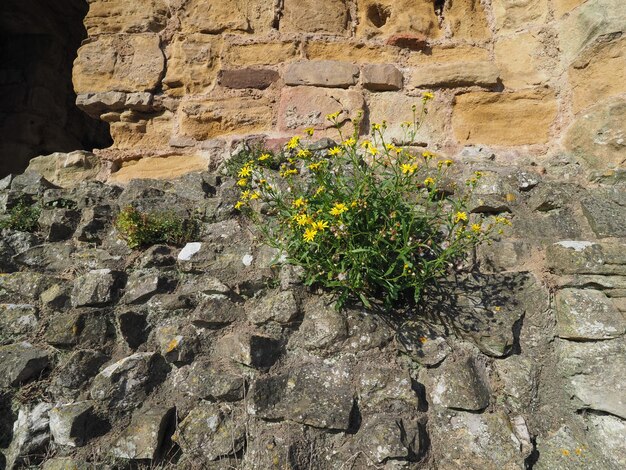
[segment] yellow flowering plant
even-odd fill
[[[339,142],[323,150],[311,150],[305,146],[305,137],[293,136],[280,156],[259,148],[237,159],[242,163],[237,172],[241,194],[235,207],[254,221],[265,242],[279,249],[290,263],[304,267],[306,284],[326,287],[337,293],[337,305],[340,309],[348,300],[360,300],[367,308],[374,304],[388,308],[396,307],[399,302],[418,302],[426,286],[454,269],[476,245],[486,240],[498,224],[508,223],[508,219],[481,220],[467,209],[469,198],[480,177],[479,172],[472,175],[463,191],[452,191],[445,179],[453,163],[427,150],[415,152],[415,147],[406,143],[413,141],[423,118],[430,98],[426,96],[422,101],[421,114],[413,107],[414,122],[401,125],[406,135],[402,143],[388,142],[385,137],[387,123],[373,124],[370,140],[359,140],[357,121],[354,134],[346,138],[342,133],[338,111],[326,117],[339,132]],[[314,130],[308,129],[306,134],[312,138]],[[283,162],[272,167],[269,162]]]

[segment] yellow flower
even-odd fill
[[[298,198],[292,202],[293,207],[298,208],[303,206],[306,205],[306,200],[305,200],[302,198]]]
[[[427,159],[426,160],[430,159],[434,157],[434,154],[429,151],[424,151],[422,154],[423,158]]]
[[[311,154],[310,150],[306,149],[300,149],[297,154],[297,157],[302,158],[306,158],[310,156]]]
[[[309,228],[307,229],[306,229],[303,236],[304,240],[308,242],[312,242],[317,234],[318,230],[314,228]]]
[[[320,186],[320,188],[319,186],[315,193],[315,196],[317,196],[323,192],[324,192],[325,189],[324,186]]]
[[[258,161],[264,161],[269,159],[272,157],[269,154],[265,153],[263,154],[262,154],[258,157]]]
[[[239,209],[245,205],[246,204],[242,201],[238,201],[234,206],[234,208],[237,210],[241,210]]]
[[[286,146],[288,150],[289,149],[294,149],[299,146],[300,141],[300,137],[298,136],[293,136],[288,142]]]
[[[331,210],[330,209],[330,214],[336,216],[340,216],[340,215],[348,210],[348,208],[345,204],[341,203],[335,203],[335,204]]]
[[[308,167],[309,169],[314,171],[319,169],[322,163],[323,162],[316,162],[308,165]]]
[[[285,177],[298,174],[298,170],[296,169],[289,169],[282,171],[280,175],[283,177]]]
[[[335,146],[328,151],[328,155],[333,156],[339,155],[341,152],[341,148],[337,146]]]
[[[353,208],[357,207],[358,204],[357,201],[353,201],[350,205],[351,208]]]
[[[371,146],[373,146],[372,145],[371,141],[367,140],[365,140],[361,143],[361,147],[363,148],[367,148]]]
[[[312,224],[312,227],[321,232],[328,228],[329,224],[327,221],[317,221]]]
[[[429,177],[424,180],[424,185],[429,186],[429,185],[433,185],[435,184],[435,180],[431,177]]]
[[[427,101],[434,98],[434,94],[430,92],[426,92],[422,94],[422,99],[425,101]]]
[[[311,218],[306,214],[299,214],[294,217],[294,218],[296,222],[299,226],[303,226],[311,223]]]
[[[244,178],[242,178],[238,180],[237,185],[241,187],[245,187],[248,183],[248,180]]]
[[[356,143],[355,139],[352,137],[351,137],[347,139],[342,143],[343,146],[348,147],[354,146]]]
[[[389,143],[385,145],[385,146],[388,152],[389,151],[399,153],[401,152],[401,149],[392,144]]]
[[[239,177],[242,178],[250,176],[252,173],[250,166],[246,165],[240,169],[240,170],[238,174]]]
[[[376,123],[375,123],[373,124],[372,125],[372,131],[376,131],[381,129],[381,125]]]
[[[313,136],[314,132],[314,128],[312,127],[308,127],[310,128],[305,129],[305,133],[309,136]]]
[[[327,115],[326,118],[327,120],[331,121],[335,121],[339,116],[342,112],[341,110]]]
[[[260,185],[265,185],[267,182],[267,180],[265,179],[260,179],[259,182]]]
[[[480,233],[481,231],[481,225],[476,223],[471,225],[471,230],[476,233]]]
[[[372,155],[374,156],[378,154],[379,152],[378,148],[372,145],[370,145],[368,149],[368,152]]]
[[[468,219],[466,212],[457,212],[455,216],[455,223],[457,223],[461,221],[467,221]]]
[[[417,170],[418,166],[417,164],[402,164],[401,163],[400,168],[403,174],[407,174],[411,175]]]
[[[249,198],[250,194],[250,190],[249,190],[242,191],[241,196],[241,197],[243,200],[247,200]]]
[[[508,225],[510,226],[511,225],[511,221],[508,219],[504,217],[500,216],[496,216],[495,218],[495,222],[499,224]]]
[[[260,196],[259,193],[255,192],[250,195],[250,200],[254,200],[259,199]]]

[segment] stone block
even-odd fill
[[[379,65],[375,64],[367,64],[362,67],[362,82],[364,87],[373,91],[393,91],[400,90],[403,85],[403,75],[396,67],[390,64]]]
[[[433,45],[427,53],[423,51],[416,51],[410,52],[407,58],[407,65],[411,67],[419,67],[425,64],[434,65],[445,63],[474,62],[488,62],[490,59],[490,54],[488,50],[483,47],[460,45],[454,47],[448,46],[439,46]]]
[[[557,292],[555,300],[556,305],[557,333],[559,337],[572,340],[597,340],[610,339],[623,335],[626,331],[626,319],[605,294],[600,291],[589,289],[564,289]]]
[[[298,44],[294,42],[261,42],[249,44],[245,43],[241,44],[228,41],[224,45],[221,60],[222,64],[226,67],[246,66],[257,65],[274,65],[286,62],[299,56]]]
[[[545,38],[541,38],[536,33],[523,32],[518,34],[503,37],[497,40],[494,47],[496,61],[503,84],[506,88],[517,89],[540,85],[546,82],[549,77],[545,56]]]
[[[173,286],[169,279],[161,275],[159,271],[153,270],[138,270],[133,272],[129,275],[124,294],[121,301],[128,304],[145,303],[149,298],[158,293],[170,290]]]
[[[341,342],[347,338],[347,323],[344,315],[336,311],[328,299],[322,298],[314,298],[305,302],[302,307],[304,315],[304,319],[297,333],[292,336],[289,345],[290,348],[299,347],[309,350],[317,350],[323,353],[340,347]]]
[[[113,300],[115,280],[115,276],[110,269],[101,269],[97,270],[93,270],[80,277],[75,280],[71,296],[71,300],[74,307],[103,305]]]
[[[260,89],[264,89],[268,87],[279,78],[279,74],[274,70],[268,69],[244,68],[242,69],[227,69],[221,70],[218,76],[218,83],[226,88],[241,89],[249,88]]]
[[[432,3],[427,0],[357,0],[358,21],[356,33],[358,37],[369,38],[380,36],[385,39],[397,34],[421,34],[428,38],[437,38],[441,33],[438,18]]]
[[[77,94],[112,91],[133,92],[152,91],[159,85],[165,66],[165,62],[163,54],[160,48],[160,40],[158,35],[154,33],[141,33],[137,34],[102,35],[80,47],[73,69],[73,78],[74,88]]]
[[[292,33],[319,33],[342,34],[347,33],[349,10],[346,0],[284,0],[283,15],[281,19],[279,28],[281,32]]]
[[[215,80],[219,64],[219,56],[222,45],[222,39],[218,36],[195,34],[176,34],[166,49],[167,63],[167,71],[163,79],[163,84],[168,94],[177,96],[187,93],[202,93],[211,87]]]
[[[398,47],[360,42],[354,42],[338,41],[330,42],[315,40],[311,40],[305,44],[304,48],[306,57],[311,60],[334,60],[341,61],[347,58],[357,63],[393,63],[398,62],[401,49]]]
[[[241,370],[235,367],[233,368],[226,366],[220,361],[212,363],[204,358],[199,358],[193,362],[190,369],[189,378],[184,385],[190,394],[203,400],[220,401],[238,401],[243,399],[246,391],[246,380]]]
[[[47,350],[36,347],[27,342],[22,342],[0,347],[0,387],[16,386],[28,380],[38,376],[43,370],[47,368],[50,362],[50,354]]]
[[[486,62],[460,62],[458,63],[450,63],[426,66],[419,67],[412,71],[409,83],[411,87],[420,88],[445,88],[450,87],[477,86],[489,87],[497,84],[499,76],[499,70],[494,64]]]
[[[207,2],[203,0],[192,0],[185,3],[180,12],[181,29],[184,34],[199,32],[213,34],[228,32],[243,32],[259,34],[270,30],[274,21],[274,3],[261,0],[232,0],[228,2]]]
[[[546,20],[548,13],[548,0],[494,0],[492,7],[496,22],[496,26],[499,32],[511,32],[521,28],[533,25],[543,24]]]
[[[588,109],[577,117],[566,132],[564,142],[564,147],[586,163],[590,168],[599,170],[612,169],[618,169],[626,164],[626,126],[626,98],[616,98],[600,103]]]
[[[568,76],[573,95],[573,111],[576,113],[606,99],[626,92],[626,36],[614,40],[600,39],[590,45],[582,52],[571,65],[568,72]]]
[[[453,110],[452,121],[455,136],[462,144],[475,144],[504,145],[508,146],[545,143],[550,139],[550,128],[556,116],[557,105],[554,93],[548,90],[532,90],[523,92],[505,93],[474,92],[456,96]]]
[[[89,427],[94,422],[93,418],[94,402],[88,401],[79,402],[56,406],[49,411],[50,425],[50,430],[56,444],[63,446],[75,447],[79,447],[84,445],[89,437],[90,432]]]
[[[217,343],[215,347],[216,356],[229,360],[235,363],[262,370],[267,370],[276,362],[281,353],[280,343],[276,339],[258,334],[238,333],[234,333],[222,337]]]
[[[181,107],[180,124],[180,131],[182,135],[191,137],[197,140],[207,140],[218,136],[232,134],[246,134],[266,130],[272,125],[272,102],[268,98],[261,96],[247,96],[241,95],[210,99],[203,101],[188,101]]]
[[[359,70],[358,66],[346,62],[332,61],[305,61],[288,64],[284,74],[284,78],[285,84],[294,86],[299,85],[305,85],[338,88],[347,88],[352,85],[356,84],[359,74]]]
[[[65,188],[71,188],[76,186],[83,181],[96,179],[102,169],[102,165],[100,159],[90,152],[79,150],[69,153],[61,153],[57,152],[49,155],[36,157],[30,160],[27,171],[37,172],[53,184]]]
[[[491,33],[483,5],[479,0],[468,0],[464,1],[454,1],[446,2],[443,11],[444,24],[449,27],[453,38],[459,39],[478,40],[484,40],[490,37]]]
[[[133,415],[131,423],[113,445],[110,450],[111,454],[115,457],[127,460],[153,460],[159,457],[163,441],[167,430],[175,425],[175,408],[165,405],[149,407],[147,410],[142,409]]]
[[[295,297],[292,291],[270,291],[260,299],[250,301],[245,304],[245,309],[248,320],[258,325],[273,321],[284,324],[288,324],[295,320],[299,313],[299,307]]]
[[[132,180],[140,178],[161,179],[169,179],[193,172],[206,171],[210,163],[205,157],[198,155],[173,155],[166,157],[145,157],[136,161],[122,163],[118,171],[112,174],[109,180],[114,183],[127,183]]]
[[[626,219],[624,215],[626,203],[626,193],[617,187],[605,190],[599,190],[591,192],[581,200],[581,205],[584,213],[593,231],[599,238],[614,237],[626,237]]]
[[[626,275],[626,245],[617,243],[601,243],[586,241],[564,240],[548,246],[546,253],[546,261],[549,269],[559,275],[577,274]]]
[[[193,314],[193,319],[194,323],[200,326],[213,328],[222,327],[245,317],[242,303],[234,302],[224,295],[206,295],[199,303]]]
[[[339,111],[343,111],[338,120],[345,125],[344,130],[345,134],[352,133],[351,124],[356,117],[358,112],[363,111],[365,105],[362,94],[355,90],[348,90],[328,89],[309,87],[290,87],[282,90],[278,113],[278,127],[281,132],[301,132],[307,128],[312,127],[317,130],[327,130],[333,127],[330,122],[326,119],[326,115]],[[326,133],[333,137],[337,136],[335,129]]]
[[[168,3],[164,0],[148,0],[140,2],[129,2],[125,0],[100,0],[89,2],[89,10],[84,20],[88,35],[92,37],[104,34],[125,33],[158,32],[165,28],[169,14]]]
[[[34,332],[39,323],[37,308],[33,305],[29,304],[14,304],[0,303],[0,344],[10,343],[23,338]]]

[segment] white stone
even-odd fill
[[[252,255],[248,254],[247,254],[243,256],[242,261],[243,264],[248,267],[252,265],[253,259],[254,259]]]
[[[186,244],[183,248],[178,255],[178,261],[188,261],[198,252],[199,252],[203,244],[199,242],[192,242]]]

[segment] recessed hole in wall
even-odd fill
[[[387,21],[391,15],[391,9],[387,6],[379,4],[373,4],[368,7],[367,12],[367,18],[375,27],[380,28],[385,25]]]
[[[433,4],[434,8],[434,11],[439,18],[442,19],[444,14],[444,9],[446,0],[434,0]]]

